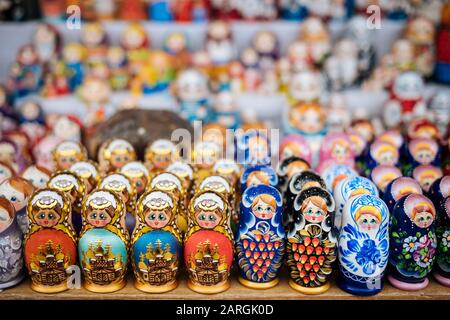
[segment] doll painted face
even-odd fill
[[[434,211],[427,205],[422,205],[418,204],[420,205],[415,206],[413,210],[412,219],[415,225],[421,228],[427,228],[433,223],[434,219]]]
[[[92,23],[85,25],[85,26],[82,31],[81,37],[82,43],[89,47],[93,47],[101,45],[104,40],[105,36],[105,31],[101,25],[96,23]]]
[[[321,223],[326,217],[328,213],[326,203],[322,197],[314,196],[304,200],[301,211],[307,222],[313,223]]]
[[[248,143],[250,159],[264,159],[268,157],[269,153],[269,148],[267,140],[265,138],[258,136],[256,136],[249,139]]]
[[[252,207],[252,212],[255,216],[256,217],[260,219],[267,220],[272,219],[276,211],[276,202],[275,198],[269,195],[265,194],[258,196],[253,200]]]
[[[13,144],[5,142],[0,143],[0,161],[1,161],[8,164],[12,164],[15,162],[16,152],[16,151]]]
[[[324,127],[325,122],[324,120],[325,116],[319,105],[311,104],[302,104],[295,107],[291,112],[290,121],[293,126],[299,130],[306,133],[316,133],[321,131]]]
[[[37,189],[41,189],[45,187],[50,178],[50,172],[44,168],[33,166],[28,167],[24,172],[23,171],[22,177],[27,180]]]
[[[431,144],[422,143],[419,145],[418,143],[416,146],[412,146],[411,151],[413,157],[418,163],[423,164],[429,164],[434,160],[436,156],[436,152]]]
[[[146,159],[151,161],[153,165],[156,169],[164,169],[168,167],[172,161],[172,156],[174,156],[174,152],[175,147],[171,141],[162,139],[154,141],[146,153]]]
[[[68,117],[64,116],[57,118],[53,126],[53,132],[55,135],[63,140],[79,141],[81,137],[81,128],[79,124],[73,120]]]
[[[321,92],[322,90],[320,81],[320,77],[318,74],[311,72],[301,72],[296,74],[291,78],[290,87],[290,93],[293,98],[298,101],[306,102],[310,102],[320,98]]]
[[[3,163],[0,163],[0,183],[1,183],[12,176],[13,174],[13,170],[7,165]]]
[[[0,233],[6,229],[10,224],[12,220],[12,219],[9,212],[6,209],[2,207],[0,207]]]
[[[58,224],[59,218],[60,220],[60,215],[58,211],[56,209],[52,208],[50,209],[41,209],[35,213],[34,218],[35,222],[39,225],[46,228],[51,228]]]
[[[378,164],[385,165],[395,166],[397,164],[399,155],[398,150],[393,146],[387,143],[382,143],[374,145],[374,146],[372,154],[373,157]]]
[[[199,226],[206,229],[212,229],[216,227],[220,222],[221,218],[221,212],[217,209],[211,211],[201,209],[197,211],[196,215],[196,219]]]
[[[23,65],[32,65],[38,62],[38,54],[34,47],[30,45],[27,45],[20,50],[18,56],[17,61]]]
[[[110,158],[109,161],[112,168],[119,169],[129,162],[135,160],[136,156],[133,146],[124,140],[118,139],[111,142],[107,148],[110,154]]]
[[[263,171],[252,171],[248,176],[247,183],[247,187],[249,187],[253,185],[263,184],[266,185],[270,185],[270,179],[267,173]]]
[[[345,141],[337,141],[332,144],[331,154],[332,158],[333,158],[339,161],[349,159],[351,152],[350,145]]]
[[[424,81],[418,73],[412,72],[407,72],[397,76],[395,80],[393,89],[396,96],[401,99],[408,100],[416,100],[421,98],[423,93],[424,87]]]
[[[136,24],[132,24],[134,25],[131,25],[127,28],[122,36],[122,43],[125,47],[128,50],[132,50],[139,49],[145,46],[146,40],[146,36],[147,38],[145,31],[142,26]]]
[[[57,146],[57,148],[55,154],[55,158],[57,166],[60,170],[67,170],[74,164],[85,159],[85,156],[81,150],[80,150],[77,145],[77,148],[67,148],[63,150],[59,150]],[[76,146],[75,144],[74,147]]]
[[[208,96],[209,92],[206,78],[203,74],[198,71],[193,69],[182,71],[177,78],[176,83],[176,92],[179,99],[183,101],[190,102],[195,102],[204,99]]]
[[[110,215],[108,214],[106,210],[93,210],[88,214],[87,219],[88,223],[95,227],[100,228],[104,227],[110,223],[112,219]]]
[[[420,165],[413,170],[413,178],[417,181],[418,181],[420,185],[425,192],[428,192],[431,186],[434,182],[435,181],[443,176],[442,170],[440,168],[429,165]]]
[[[68,63],[79,63],[83,58],[83,54],[84,50],[81,44],[77,43],[69,43],[64,47],[63,54],[64,60]]]
[[[261,32],[260,32],[255,36],[254,41],[254,47],[259,53],[268,54],[269,54],[275,51],[277,43],[277,41],[276,37],[273,33],[269,32],[263,32],[265,31]]]
[[[361,230],[366,231],[377,230],[381,222],[377,216],[369,213],[362,213],[359,217],[357,221],[357,223],[359,226]]]
[[[10,201],[10,202],[14,207],[17,213],[26,206],[27,202],[33,191],[33,186],[26,180],[18,177],[14,177],[4,181],[0,186],[0,195]]]
[[[155,229],[160,229],[164,227],[169,223],[171,215],[171,209],[159,210],[148,209],[145,213],[145,221],[147,225]]]

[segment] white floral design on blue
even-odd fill
[[[417,241],[417,237],[413,236],[408,236],[404,241],[403,245],[403,249],[404,249],[408,252],[414,252],[417,248],[418,244]]]

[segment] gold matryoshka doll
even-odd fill
[[[241,175],[241,169],[237,163],[234,160],[230,159],[222,158],[224,159],[219,159],[214,165],[212,171],[213,174],[216,174],[221,176],[227,179],[231,185],[235,188],[237,188],[239,184],[239,179]]]
[[[123,139],[114,139],[104,143],[99,150],[98,158],[99,164],[99,168],[102,174],[105,175],[116,170],[121,168],[127,163],[136,160],[137,156],[134,147],[127,141]]]
[[[80,261],[80,265],[85,279],[84,286],[89,291],[100,293],[107,293],[116,291],[121,289],[125,286],[126,282],[125,276],[127,271],[128,251],[129,235],[125,226],[125,207],[122,201],[116,193],[105,189],[96,189],[90,195],[85,198],[83,205],[83,226],[78,244],[78,253]]]
[[[210,141],[204,141],[202,142],[198,142],[194,144],[192,155],[193,164],[196,171],[197,178],[200,180],[210,175],[213,167],[216,162],[220,159],[221,155],[221,150],[219,146],[215,143]]]
[[[134,186],[135,191],[138,198],[143,194],[146,188],[149,178],[149,172],[143,163],[139,161],[132,161],[123,166],[119,171],[128,178]]]
[[[56,146],[52,153],[54,162],[55,162],[55,166],[57,170],[68,170],[71,166],[77,162],[87,160],[87,152],[85,148],[81,143],[73,141],[64,141]]]
[[[77,175],[69,171],[58,171],[51,176],[47,184],[48,187],[53,188],[62,192],[68,199],[71,207],[73,227],[78,234],[81,229],[81,213],[82,201],[85,194],[85,186],[84,184]]]
[[[193,195],[194,190],[193,185],[194,179],[195,181],[194,171],[191,165],[187,163],[180,161],[176,161],[167,167],[166,171],[175,175],[181,180],[184,191],[184,208],[188,207],[190,199]]]
[[[177,205],[169,194],[161,191],[147,191],[140,199],[137,205],[137,226],[133,234],[131,244],[131,259],[135,277],[135,284],[136,288],[144,292],[157,293],[167,292],[176,288],[178,284],[177,278],[180,260],[182,259],[182,235],[177,225],[177,220],[178,210]]]
[[[176,146],[169,140],[165,139],[158,139],[152,143],[146,148],[144,158],[145,164],[150,171],[154,173],[160,172],[165,170],[172,162],[178,160],[179,156]]]
[[[69,199],[60,191],[54,189],[46,188],[34,193],[29,202],[27,207],[27,211],[29,222],[29,228],[25,238],[24,250],[25,256],[25,264],[31,279],[31,288],[37,292],[48,293],[55,293],[64,291],[68,289],[68,268],[76,264],[77,259],[76,240],[76,235],[71,223],[71,212]]]
[[[100,177],[97,165],[95,162],[88,160],[77,162],[70,167],[69,171],[75,174],[84,182],[86,190],[86,194],[90,193],[94,189],[98,183],[100,179]]]
[[[228,289],[230,285],[229,275],[233,260],[234,249],[233,248],[233,235],[230,226],[230,216],[226,201],[220,194],[208,191],[204,191],[196,194],[191,200],[189,211],[189,228],[184,243],[184,259],[189,276],[188,287],[192,290],[201,293],[209,294],[222,292]]]

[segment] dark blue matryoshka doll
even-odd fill
[[[436,180],[440,179],[443,175],[441,168],[433,166],[434,165],[420,165],[413,169],[412,175],[413,179],[415,179],[420,185],[425,194],[427,194],[428,193],[431,186]]]
[[[367,194],[372,195],[378,197],[378,190],[374,183],[370,180],[366,178],[359,176],[354,177],[350,177],[340,181],[336,186],[333,194],[336,204],[336,208],[334,224],[338,230],[340,230],[342,223],[343,210],[345,205],[350,198],[359,195],[363,194]]]
[[[235,157],[237,162],[243,164],[245,167],[257,165],[270,165],[271,161],[271,156],[270,143],[269,139],[266,134],[266,130],[249,129],[244,134],[236,136],[236,153]]]
[[[428,138],[418,138],[410,141],[407,147],[405,160],[404,164],[402,168],[403,172],[406,176],[411,176],[413,169],[420,165],[431,165],[439,167],[440,165],[440,148],[438,144],[435,140]]]
[[[393,180],[386,188],[383,199],[386,204],[388,208],[390,213],[392,213],[395,205],[398,200],[404,196],[412,193],[417,194],[423,194],[422,190],[419,183],[415,180],[411,178],[407,177],[400,177]]]
[[[340,288],[352,294],[357,295],[367,296],[376,294],[382,290],[383,286],[383,276],[388,263],[389,251],[389,212],[387,207],[383,201],[374,195],[363,194],[350,198],[344,207],[342,221],[342,228],[339,237],[339,256],[340,270],[338,280],[338,284]]]
[[[282,198],[280,192],[272,186],[266,185],[253,185],[245,190],[242,196],[239,230],[236,235],[236,243],[237,259],[240,276],[238,281],[245,286],[255,289],[266,289],[275,286],[280,281],[277,277],[281,267],[285,248],[285,232],[281,222],[283,213],[283,207]]]
[[[427,277],[433,268],[437,246],[437,240],[435,232],[435,224],[436,212],[433,203],[425,196],[418,194],[410,194],[403,197],[395,204],[390,221],[390,247],[389,264],[390,272],[388,279],[393,286],[403,290],[411,291],[424,289],[428,284],[429,281]]]
[[[311,169],[310,164],[305,160],[299,157],[295,156],[291,156],[283,159],[279,164],[277,169],[278,181],[278,189],[283,193],[285,192],[289,181],[295,174],[303,172],[303,171]]]
[[[447,198],[442,198],[440,202],[439,206],[436,206],[437,210],[437,220],[436,233],[438,241],[437,255],[436,262],[436,269],[434,273],[435,279],[440,283],[450,288],[450,196],[445,197]]]
[[[327,190],[331,193],[333,193],[335,186],[342,180],[349,177],[353,177],[358,176],[358,173],[352,168],[346,165],[336,164],[338,165],[333,165],[329,166],[323,171],[319,173],[324,180],[326,185]]]
[[[449,196],[450,196],[450,176],[447,175],[437,180],[433,183],[429,189],[429,190],[426,195],[432,201],[436,208],[438,207],[442,200]]]
[[[384,165],[380,165],[375,167],[372,171],[370,175],[370,179],[375,183],[379,190],[379,196],[383,199],[386,188],[393,180],[402,176],[400,169],[394,166]]]
[[[392,143],[377,139],[376,141],[371,144],[367,151],[366,158],[366,162],[364,167],[362,171],[365,176],[370,176],[371,172],[376,166],[381,165],[398,166],[400,158],[400,153],[397,147]]]
[[[293,0],[283,0],[279,2],[280,17],[284,20],[297,21],[301,21],[305,19],[308,15],[308,10],[307,6],[303,1]]]
[[[265,165],[254,165],[256,166],[247,167],[244,171],[240,179],[241,189],[242,192],[247,188],[253,185],[260,185],[258,184],[270,185],[276,188],[278,185],[278,177],[275,171],[272,167]]]
[[[160,191],[148,191],[142,195],[137,205],[137,226],[133,233],[131,241],[131,256],[134,273],[136,279],[135,284],[136,288],[144,292],[157,293],[167,292],[176,288],[178,284],[177,279],[179,265],[182,254],[182,235],[177,225],[177,219],[178,211],[177,204],[168,193]]]

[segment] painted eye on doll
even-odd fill
[[[98,214],[95,213],[91,214],[91,218],[94,219],[98,218],[97,217],[97,215]]]
[[[198,219],[202,221],[205,221],[206,219],[206,215],[204,214],[200,214],[202,215],[199,215]]]
[[[40,213],[42,214],[39,214],[38,218],[39,216],[39,219],[44,219],[45,217],[45,213]]]
[[[48,215],[48,219],[50,220],[54,220],[55,218],[54,214],[50,213]]]
[[[154,220],[156,220],[156,214],[151,214],[149,217],[149,219],[153,221]]]
[[[18,201],[17,197],[13,196],[10,198],[11,203],[12,202],[17,202]]]
[[[166,220],[166,216],[163,214],[159,214],[158,218],[159,218],[160,221],[165,221]]]
[[[216,216],[211,214],[211,215],[208,216],[208,220],[211,221],[215,221],[216,220]]]
[[[104,220],[106,219],[106,215],[102,213],[100,214],[99,215],[99,219]]]

